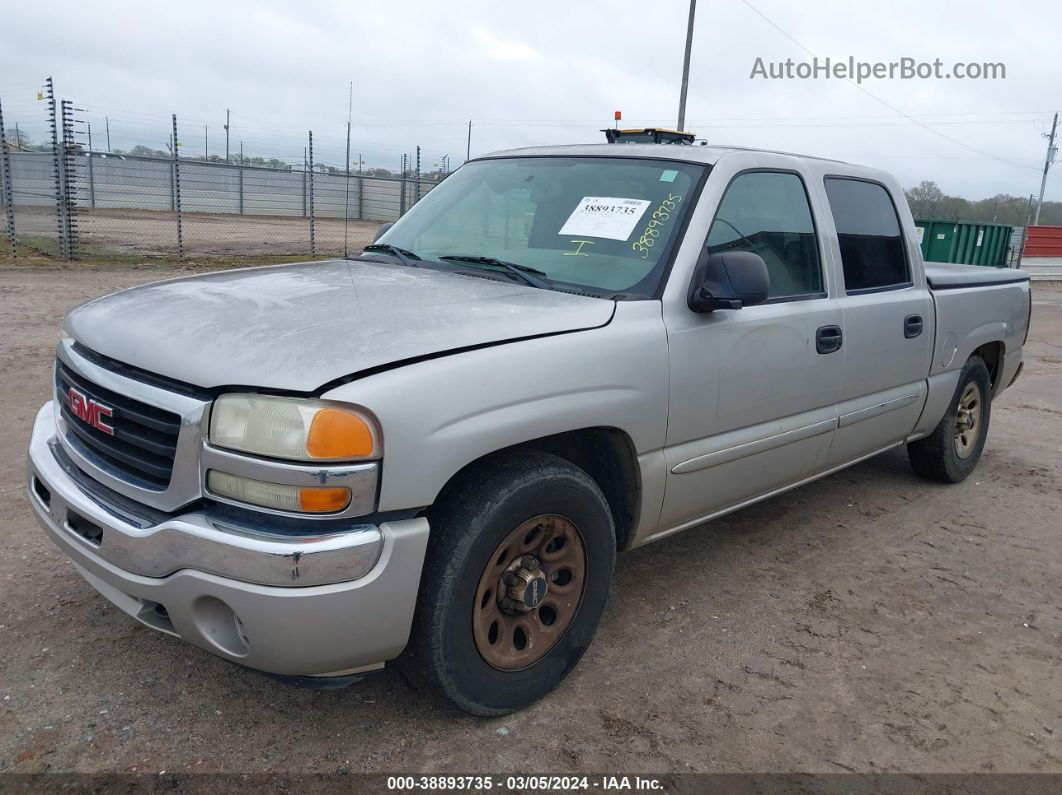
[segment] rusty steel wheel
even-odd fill
[[[573,522],[559,515],[544,514],[522,523],[506,536],[488,560],[477,587],[473,615],[473,634],[478,652],[489,665],[503,671],[517,671],[532,665],[544,657],[569,628],[579,608],[586,579],[586,554],[582,535]]]
[[[956,455],[961,459],[966,459],[974,452],[981,430],[981,419],[983,407],[982,395],[979,385],[972,380],[966,386],[960,398],[956,412],[955,432],[954,441]]]
[[[914,470],[923,477],[943,483],[959,483],[974,470],[983,451],[990,423],[992,387],[989,371],[982,357],[973,354],[963,365],[951,404],[932,433],[907,445],[909,459]]]
[[[525,707],[557,687],[588,649],[607,603],[616,560],[617,534],[609,503],[594,479],[566,459],[539,450],[512,450],[495,455],[457,476],[429,512],[431,526],[409,642],[398,663],[409,679],[473,715],[498,716]]]

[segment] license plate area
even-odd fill
[[[103,536],[103,528],[94,522],[84,517],[72,510],[68,510],[67,517],[66,526],[74,533],[95,546],[100,546]]]

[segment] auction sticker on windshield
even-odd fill
[[[628,239],[642,216],[650,204],[650,200],[606,197],[584,197],[569,217],[557,234],[597,237],[624,241]]]

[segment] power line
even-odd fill
[[[849,78],[847,82],[884,106],[930,132],[952,143],[991,159],[1006,163],[1022,168],[1035,168],[1000,157],[976,148],[943,133],[911,116]],[[816,58],[820,57],[816,53],[792,36],[769,18],[747,0],[740,1],[779,32],[806,52]]]

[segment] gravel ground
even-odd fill
[[[957,487],[928,484],[912,475],[902,450],[885,455],[713,523],[620,557],[612,602],[592,648],[567,683],[534,707],[505,719],[479,720],[458,714],[414,691],[391,669],[345,691],[295,690],[135,624],[86,585],[37,527],[23,497],[23,457],[34,412],[47,397],[51,361],[62,315],[78,302],[115,289],[177,273],[169,270],[0,270],[0,405],[8,419],[0,430],[0,537],[0,771],[336,772],[461,772],[910,771],[915,772],[1062,771],[1062,558],[1059,516],[1062,509],[1062,286],[1038,282],[1024,376],[993,409],[991,436],[976,475]]]

